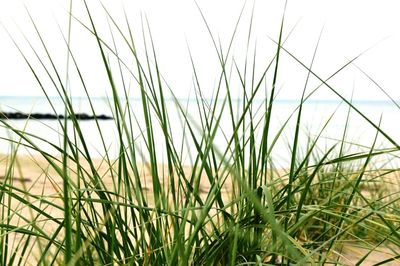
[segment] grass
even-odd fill
[[[105,8],[112,38],[109,43],[98,33],[95,19],[85,1],[88,25],[71,14],[68,33],[63,36],[68,53],[66,78],[56,64],[33,18],[29,15],[44,53],[40,54],[26,37],[35,58],[31,60],[16,41],[15,44],[54,110],[53,103],[43,80],[48,79],[65,105],[65,115],[72,118],[58,121],[62,145],[14,127],[11,121],[0,120],[2,127],[13,133],[3,139],[10,144],[11,152],[0,161],[5,170],[0,186],[0,264],[77,265],[240,265],[347,264],[342,257],[350,243],[368,251],[354,262],[359,265],[367,260],[369,254],[382,247],[391,250],[394,256],[381,259],[382,263],[398,260],[400,243],[399,197],[396,180],[397,168],[381,168],[376,163],[377,159],[395,157],[399,146],[390,135],[329,84],[329,80],[355,62],[359,56],[351,60],[326,79],[320,78],[312,68],[318,49],[317,43],[311,64],[303,63],[285,48],[284,19],[276,42],[276,53],[264,69],[256,70],[256,50],[251,58],[248,52],[243,66],[232,60],[231,49],[241,17],[240,16],[228,47],[225,52],[212,34],[205,18],[199,9],[217,54],[220,65],[218,80],[212,99],[204,97],[194,58],[190,55],[194,77],[196,113],[189,113],[187,104],[177,99],[161,73],[150,28],[143,22],[144,49],[140,54],[128,18],[125,25],[119,25]],[[78,79],[93,112],[96,116],[85,78],[71,48],[71,21],[77,22],[90,33],[96,42],[109,84],[110,92],[109,104],[113,114],[118,142],[118,155],[116,159],[109,154],[101,123],[96,118],[93,124],[101,137],[104,153],[102,160],[94,159],[79,121],[74,115],[74,99],[69,92],[69,79]],[[342,136],[326,149],[321,149],[319,145],[334,114],[328,118],[318,135],[306,134],[308,145],[302,145],[303,108],[308,99],[321,88],[328,88],[349,108]],[[287,55],[308,72],[297,107],[276,133],[272,126],[282,54]],[[351,115],[359,115],[377,132],[369,147],[346,140]],[[39,154],[31,158],[41,173],[30,185],[14,179],[23,172],[24,164],[17,152],[25,147]],[[287,143],[290,150],[289,168],[278,168],[273,156],[277,143],[285,138],[284,131],[293,120],[296,124]],[[133,106],[129,100],[130,94],[129,80],[135,80],[133,88],[140,93],[140,105]],[[116,38],[122,39],[131,58],[121,58]],[[177,118],[181,121],[183,136],[177,139],[173,127]],[[310,77],[318,79],[320,84],[308,93]],[[59,154],[50,154],[43,148],[43,143],[55,149]],[[231,93],[239,85],[241,94],[237,101]],[[189,169],[183,151],[191,148]],[[247,50],[251,45],[252,21],[248,31]],[[383,148],[377,144],[379,137],[390,143]],[[168,109],[169,98],[175,102],[175,110]],[[233,75],[240,83],[230,84]],[[216,144],[222,135],[226,142]],[[135,62],[134,67],[128,67],[131,61]],[[42,69],[47,76],[39,76]]]

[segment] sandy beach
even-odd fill
[[[60,225],[50,219],[38,214],[37,208],[42,210],[60,222],[64,216],[62,209],[54,206],[63,206],[62,193],[63,181],[57,173],[43,157],[23,155],[17,157],[12,169],[9,168],[11,156],[0,155],[0,181],[2,185],[7,184],[11,185],[15,188],[13,189],[6,185],[3,188],[8,191],[25,199],[32,205],[28,207],[17,200],[15,198],[11,199],[12,212],[8,220],[3,217],[3,221],[21,228],[32,225],[30,221],[34,221],[35,226],[42,230],[49,232],[55,232]],[[342,249],[335,254],[343,265],[353,265],[369,251],[365,249],[355,241],[344,245]],[[369,254],[368,258],[362,265],[372,265],[395,256],[398,250],[387,247],[378,247]],[[95,160],[94,164],[99,174],[102,178],[104,185],[112,190],[116,185],[109,167],[103,160]],[[143,189],[148,198],[148,202],[153,202],[152,191],[152,183],[150,171],[144,164],[140,166],[142,184],[144,184]],[[11,246],[16,245],[21,245],[26,236],[22,237],[22,234],[9,232]],[[202,180],[200,188],[200,195],[206,196],[210,186],[206,180]],[[228,185],[224,185],[223,191],[224,199],[227,200],[232,197],[232,192]],[[39,259],[38,247],[31,247],[35,258]],[[72,166],[70,170],[72,180],[77,178]],[[399,265],[400,261],[395,260],[384,265]],[[187,166],[183,169],[187,175],[191,173],[191,168]],[[158,166],[160,172],[166,171],[166,166]],[[83,161],[84,169],[90,169],[89,165]]]

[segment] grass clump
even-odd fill
[[[382,262],[396,261],[399,255],[399,198],[396,180],[396,169],[379,167],[376,163],[378,158],[394,156],[400,147],[381,127],[356,108],[352,101],[339,94],[328,82],[357,58],[352,60],[327,79],[320,78],[314,71],[284,48],[284,23],[282,19],[274,56],[266,67],[258,73],[254,58],[246,57],[244,66],[237,65],[230,54],[236,31],[236,27],[229,46],[225,52],[209,31],[221,67],[213,98],[204,98],[194,60],[191,56],[194,80],[196,113],[188,111],[187,102],[178,99],[162,77],[150,29],[143,27],[144,49],[139,54],[132,29],[126,18],[126,26],[119,25],[105,8],[112,39],[109,43],[100,34],[90,9],[84,0],[88,23],[69,15],[94,37],[108,79],[111,96],[108,100],[114,118],[118,150],[116,158],[111,155],[101,122],[96,118],[92,124],[100,137],[104,152],[102,159],[94,158],[80,121],[75,115],[74,99],[69,93],[70,73],[64,80],[32,18],[32,22],[45,54],[41,55],[33,48],[33,52],[47,76],[41,77],[26,53],[15,43],[55,112],[55,108],[42,79],[49,79],[64,103],[66,119],[59,119],[61,145],[13,126],[11,121],[1,120],[2,127],[12,132],[12,136],[3,137],[12,147],[11,153],[1,159],[4,170],[0,193],[0,256],[2,264],[131,265],[243,265],[346,264],[346,250],[349,245],[357,245],[368,251],[352,262],[360,264],[382,246],[391,251],[391,256]],[[377,132],[369,148],[346,141],[350,119],[346,122],[342,137],[324,150],[319,147],[332,116],[328,117],[319,134],[307,134],[307,146],[302,143],[302,112],[309,97],[323,87],[331,90],[349,108],[347,112],[360,116]],[[308,72],[302,95],[294,111],[276,132],[272,125],[282,53],[288,55]],[[93,116],[97,115],[83,75],[70,44],[70,33],[64,37],[68,53],[67,69],[75,74],[87,97]],[[295,125],[288,143],[289,148],[288,167],[278,167],[273,155],[289,124],[294,121]],[[29,162],[38,174],[31,182],[17,182],[16,177],[24,177],[24,166]],[[115,39],[122,39],[132,58],[121,58]],[[132,105],[128,80],[134,80],[133,89],[140,94],[140,104]],[[321,82],[307,95],[308,80],[312,77]],[[23,147],[35,152],[36,156],[16,156]],[[182,138],[176,138],[175,124],[178,119],[181,123]],[[233,98],[232,91],[239,86],[241,94],[238,100]],[[377,145],[380,137],[389,143],[389,148]],[[44,144],[59,152],[54,154],[42,148]],[[233,74],[239,84],[231,84]],[[176,110],[168,109],[173,101]],[[128,67],[131,60],[135,67]]]

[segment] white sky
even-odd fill
[[[400,65],[400,2],[396,0],[289,0],[284,29],[285,37],[298,22],[292,34],[284,46],[305,63],[309,65],[321,29],[324,28],[317,56],[313,68],[322,78],[327,78],[350,59],[379,42],[380,43],[355,62],[395,99],[400,99],[399,79]],[[204,94],[210,96],[218,76],[218,60],[209,35],[194,1],[180,0],[103,0],[104,4],[113,16],[126,32],[122,10],[125,6],[138,46],[142,41],[141,23],[140,14],[146,15],[149,21],[162,74],[179,97],[185,97],[192,86],[192,73],[186,41],[190,47],[202,84]],[[66,33],[67,19],[68,0],[0,0],[0,21],[16,40],[32,63],[50,94],[55,94],[44,72],[38,64],[26,41],[22,38],[16,24],[30,41],[47,65],[49,65],[24,6],[25,5],[33,17],[54,60],[62,73],[61,79],[65,80],[66,48],[58,28],[57,22]],[[0,28],[0,95],[42,95],[41,90],[23,59],[3,28]],[[261,73],[263,68],[274,55],[276,47],[269,38],[277,39],[284,4],[283,0],[255,0],[254,26],[250,56],[257,42],[257,73]],[[91,95],[100,96],[110,93],[99,51],[92,36],[75,21],[72,30],[72,50],[80,66]],[[220,39],[225,51],[244,1],[230,0],[198,0],[198,4],[204,13],[214,35]],[[350,67],[329,82],[344,95],[350,96],[354,86],[354,98],[371,100],[386,99],[375,85],[353,67]],[[279,75],[280,98],[295,99],[300,95],[307,72],[283,53]],[[246,41],[253,0],[249,0],[246,5],[233,50],[233,54],[243,70],[243,60],[246,49]],[[98,28],[107,41],[111,41],[106,16],[98,0],[87,0]],[[88,24],[88,19],[81,0],[74,0],[73,5],[73,14]],[[71,73],[71,88],[73,95],[83,95],[82,89],[75,75]],[[132,64],[132,58],[127,52],[121,41],[117,39],[119,51],[128,64]],[[328,89],[324,88],[318,93],[317,98],[336,99]],[[314,80],[311,84],[310,90],[318,83]],[[136,90],[132,79],[132,90]],[[119,72],[115,67],[115,76]]]

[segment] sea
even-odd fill
[[[307,155],[308,147],[315,145],[310,158],[316,162],[329,150],[334,147],[327,159],[337,157],[341,149],[343,154],[349,155],[363,152],[367,154],[371,147],[378,150],[395,148],[400,141],[400,125],[397,120],[400,116],[400,108],[393,101],[352,101],[353,108],[343,101],[329,100],[314,100],[304,102],[299,127],[300,131],[297,155],[299,162]],[[55,147],[63,147],[63,137],[60,121],[46,119],[42,120],[30,119],[10,120],[1,119],[0,124],[0,154],[9,154],[17,148],[19,154],[37,154],[36,149],[28,146],[34,145],[55,156],[60,155],[60,151]],[[199,105],[196,99],[166,99],[165,103],[170,123],[171,137],[177,153],[187,165],[192,164],[197,154],[196,146],[192,138],[194,135],[198,141],[205,134],[201,127],[202,118],[199,114]],[[273,106],[268,136],[271,149],[271,157],[276,167],[287,167],[290,163],[299,108],[299,100],[276,100]],[[117,158],[121,151],[117,124],[117,120],[99,120],[97,125],[94,120],[80,120],[79,122],[91,158],[103,158],[106,154],[111,158]],[[64,114],[65,110],[63,100],[58,97],[20,97],[0,96],[0,112],[13,112],[51,114]],[[143,115],[141,99],[121,100],[122,108],[126,107],[128,102],[131,109],[130,139],[134,141],[134,147],[138,155],[136,160],[145,161],[149,160],[147,145],[147,131]],[[113,116],[113,105],[108,98],[92,97],[90,106],[88,99],[83,97],[72,97],[71,101],[75,112],[92,115],[92,107],[97,115]],[[220,155],[227,151],[232,133],[232,118],[229,114],[227,102],[221,114],[220,125],[212,143]],[[254,117],[256,143],[260,143],[262,138],[262,127],[264,123],[265,100],[254,100],[252,112]],[[165,158],[165,144],[162,130],[158,125],[158,120],[153,111],[152,121],[156,152],[161,163]],[[373,164],[378,167],[396,167],[400,165],[397,151],[374,157]],[[234,122],[238,122],[244,102],[238,99],[233,101]],[[214,121],[220,114],[224,101],[219,99]],[[181,113],[184,112],[194,131],[190,132]],[[23,132],[32,144],[23,140],[13,129]],[[73,139],[74,135],[71,124],[67,125],[69,138]],[[204,110],[210,115],[208,100],[204,100]],[[251,127],[247,126],[243,129],[249,136]],[[245,117],[244,124],[249,125],[249,117]],[[83,148],[78,140],[78,147]],[[125,149],[130,148],[125,144]]]

